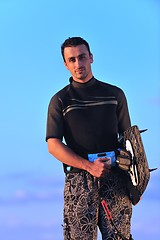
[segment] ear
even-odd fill
[[[94,60],[93,59],[93,54],[90,54],[90,61],[92,64]]]

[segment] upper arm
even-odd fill
[[[49,104],[48,111],[47,119],[46,134],[46,141],[51,138],[63,139],[63,118],[61,102],[56,94],[51,100]]]
[[[127,100],[125,95],[123,91],[120,89],[118,97],[117,115],[118,121],[118,131],[119,133],[123,133],[127,128],[131,126],[131,124],[129,112]]]

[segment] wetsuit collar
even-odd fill
[[[93,77],[88,81],[85,83],[81,83],[74,81],[74,80],[71,76],[69,80],[72,85],[76,88],[85,88],[93,85],[96,81],[97,80]]]

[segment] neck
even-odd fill
[[[89,81],[93,78],[93,76],[91,73],[90,75],[83,79],[79,79],[74,77],[75,76],[72,76],[73,80],[79,83],[85,83]]]

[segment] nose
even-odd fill
[[[78,59],[76,59],[75,64],[77,68],[80,68],[82,65],[81,61]]]

